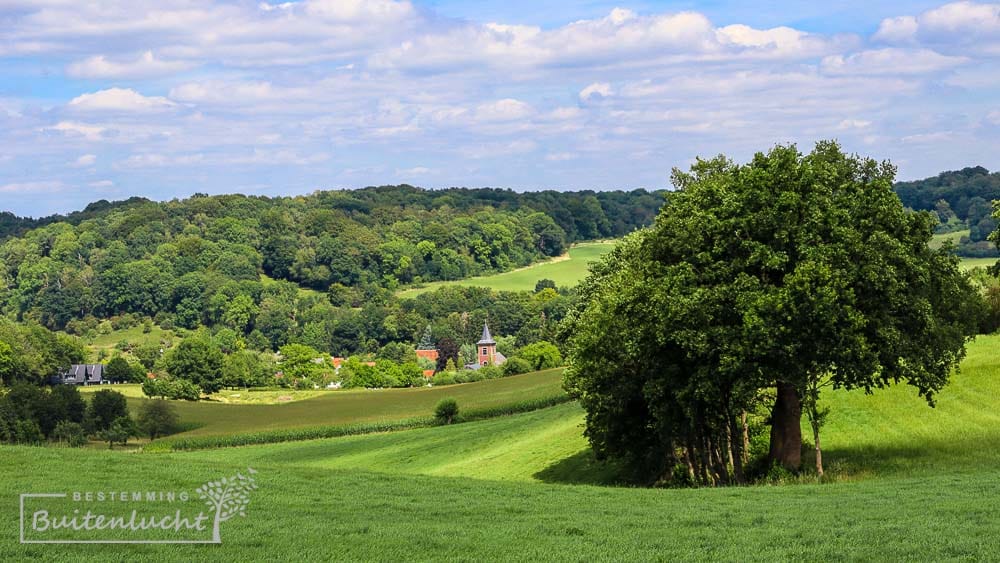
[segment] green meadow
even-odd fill
[[[991,560],[1000,548],[1000,473],[1000,335],[978,337],[959,371],[931,409],[905,385],[873,393],[828,391],[823,401],[833,410],[822,435],[829,482],[818,484],[808,476],[786,485],[712,489],[640,489],[616,486],[613,468],[594,462],[582,434],[583,411],[573,404],[464,424],[321,440],[187,452],[160,453],[5,446],[0,457],[0,538],[0,560],[286,560],[291,552],[299,560],[678,560],[769,561],[795,559],[850,560]],[[245,516],[222,524],[223,545],[18,545],[18,493],[150,489],[187,490],[249,466],[257,470],[259,485]],[[440,389],[454,396],[494,395],[494,381]],[[332,405],[311,399],[274,407],[276,412],[298,405]],[[235,412],[247,406],[208,404],[206,408]],[[313,408],[313,417],[325,416],[320,408]]]
[[[488,287],[498,291],[532,291],[539,279],[552,279],[559,287],[576,285],[587,276],[589,263],[599,258],[614,247],[615,241],[597,241],[577,244],[571,247],[567,254],[557,258],[512,271],[488,276],[469,278],[461,280],[429,283],[419,287],[401,290],[396,295],[401,298],[414,297],[442,286],[453,285]]]

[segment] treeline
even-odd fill
[[[506,270],[563,253],[568,245],[579,240],[620,236],[650,223],[662,201],[662,194],[638,190],[630,192],[544,192],[524,193],[495,189],[456,189],[429,191],[405,185],[279,198],[197,195],[191,198],[160,203],[136,199],[114,204],[98,202],[79,214],[32,229],[0,244],[0,306],[5,314],[81,334],[96,320],[127,314],[153,318],[157,324],[191,328],[224,325],[249,336],[256,328],[267,335],[292,322],[302,329],[327,319],[297,320],[299,286],[322,291],[334,307],[357,307],[386,300],[386,294],[403,284],[456,279]],[[272,347],[281,346],[280,337],[273,336]],[[338,324],[350,324],[353,320],[338,319]],[[347,316],[344,311],[322,315]]]
[[[148,371],[163,372],[188,378],[207,393],[217,390],[218,386],[241,387],[268,385],[324,385],[337,380],[345,386],[384,387],[413,384],[412,374],[428,370],[455,375],[456,369],[476,360],[475,342],[479,339],[484,323],[488,321],[501,353],[510,358],[503,376],[561,365],[558,348],[545,342],[563,342],[558,326],[577,299],[573,289],[553,289],[551,281],[542,280],[536,291],[497,292],[488,288],[456,286],[443,287],[415,298],[401,300],[384,291],[361,307],[335,306],[321,293],[301,292],[290,282],[272,282],[261,292],[261,305],[255,315],[242,314],[241,302],[249,306],[254,303],[253,294],[237,295],[208,326],[192,331],[174,327],[155,341],[140,345],[123,340],[116,347],[132,365],[134,381],[142,381]],[[406,375],[392,376],[380,384],[366,368],[351,364],[337,377],[311,363],[323,354],[376,362],[379,373],[391,373],[381,361],[402,365],[414,363],[420,370],[406,365]],[[101,331],[139,326],[140,320],[136,315],[124,315],[96,324]],[[418,347],[439,350],[438,363],[422,364],[413,351]],[[181,355],[194,358],[179,364],[174,361],[180,348],[188,348]],[[269,352],[281,352],[282,360],[275,364]],[[274,380],[275,371],[285,371],[286,379]],[[87,335],[95,329],[81,323]],[[296,358],[291,364],[302,368],[291,369],[287,359]],[[123,378],[129,378],[127,369],[120,369]],[[174,394],[190,396],[178,388]],[[110,374],[115,358],[107,365]]]
[[[989,235],[997,229],[997,222],[993,215],[992,202],[1000,199],[1000,173],[990,173],[985,167],[977,166],[955,171],[942,172],[937,176],[916,181],[895,183],[895,190],[904,205],[912,209],[932,211],[939,222],[935,232],[942,233],[969,230],[969,235],[961,240],[956,250],[958,255],[973,257],[990,257],[999,256],[996,247],[988,241]]]

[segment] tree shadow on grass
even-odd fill
[[[586,448],[576,453],[563,459],[534,474],[533,477],[545,483],[560,484],[610,486],[628,486],[629,484],[624,476],[624,472],[620,464],[609,461],[600,461],[596,459],[592,450]]]

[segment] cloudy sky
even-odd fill
[[[817,139],[837,138],[851,151],[893,160],[905,180],[977,164],[1000,169],[1000,4],[846,0],[838,3],[785,0],[757,4],[747,1],[620,1],[303,0],[291,2],[184,0],[133,1],[0,0],[0,209],[33,216],[79,209],[91,201],[141,195],[162,200],[199,192],[275,195],[403,182],[427,187],[494,186],[520,189],[665,188],[671,167],[687,167],[695,157],[724,153],[741,160],[776,143],[796,142],[806,148]]]

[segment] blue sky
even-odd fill
[[[140,195],[156,199],[184,197],[196,192],[276,195],[404,182],[427,187],[494,186],[527,189],[667,188],[671,167],[686,167],[697,157],[723,153],[742,160],[777,143],[797,143],[805,150],[818,139],[836,138],[849,150],[894,162],[905,180],[970,165],[1000,166],[1000,4],[969,2],[604,2],[339,0],[261,1],[163,0],[149,3],[122,1],[8,0],[0,3],[0,211],[36,216],[79,209],[91,201]]]

